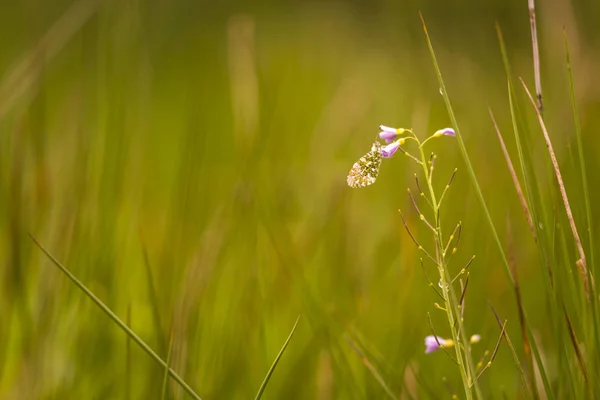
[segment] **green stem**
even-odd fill
[[[424,142],[419,144],[419,148],[421,159],[421,163],[427,183],[434,215],[435,225],[435,238],[437,249],[438,267],[444,300],[446,304],[445,308],[453,340],[455,344],[455,348],[456,356],[467,400],[473,399],[473,394],[471,389],[473,386],[477,398],[482,398],[482,396],[474,374],[474,369],[470,353],[470,343],[464,328],[455,291],[451,283],[451,279],[447,270],[440,224],[439,217],[439,204],[436,198],[427,164],[427,161],[423,149]]]

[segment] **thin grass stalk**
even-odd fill
[[[545,371],[546,369],[541,358],[540,352],[538,347],[534,336],[530,326],[526,323],[527,333],[531,342],[531,347],[537,364],[539,369],[542,380],[542,383],[548,399],[556,399],[556,397],[553,390],[548,377]]]
[[[255,397],[255,400],[259,400],[262,396],[271,377],[276,367],[293,336],[300,320],[301,314],[297,318],[292,328],[292,329],[283,345],[280,350],[269,369]]]
[[[522,116],[518,102],[514,83],[510,65],[500,25],[496,24],[496,30],[508,86],[508,97],[512,123],[519,163],[524,184],[524,191],[537,235],[536,235],[540,249],[545,265],[550,288],[550,294],[554,297],[554,279],[548,256],[552,252],[546,249],[545,243],[542,239],[548,235],[540,227],[539,221],[544,220],[544,226],[552,226],[547,220],[543,201],[540,205],[539,213],[536,206],[537,202],[534,199],[534,192],[537,188],[535,179],[531,178],[529,170],[533,170],[531,163],[527,161],[526,155],[531,154],[524,136],[520,134],[519,123],[523,124]]]
[[[503,334],[506,342],[511,352],[513,359],[516,368],[519,373],[523,387],[524,387],[527,398],[532,398],[532,393],[527,380],[525,373],[515,349],[506,330],[503,330]],[[498,324],[501,328],[505,327],[493,306],[489,304],[495,317]],[[540,398],[537,394],[537,390],[535,390],[535,399]]]
[[[509,153],[507,149],[491,109],[489,109],[490,116],[496,133],[510,173],[514,185],[529,227],[532,233],[535,242],[537,243],[538,240],[532,217],[520,184]]]
[[[558,163],[553,147],[540,111],[536,105],[534,100],[524,81],[520,77],[520,80],[535,110],[548,150],[560,191],[569,223],[579,255],[579,260],[575,261],[581,276],[588,301],[590,301],[590,293],[587,264],[585,254],[574,219]],[[594,280],[592,275],[591,280],[591,284],[594,285]]]
[[[463,139],[452,107],[447,92],[429,35],[423,18],[421,14],[421,19],[423,28],[435,71],[451,122],[456,133],[456,137],[462,155],[479,200],[491,230],[493,238],[497,245],[502,259],[502,263],[504,271],[512,285],[514,286],[514,280],[510,271],[508,260],[500,240],[492,218],[484,198],[480,187]]]
[[[581,286],[577,284],[573,274],[569,270],[567,281],[569,286],[563,290],[563,293],[568,293],[567,301],[570,297],[570,294],[574,293],[576,301],[574,305],[572,315],[575,321],[581,321],[584,328],[583,341],[586,344],[585,349],[585,353],[588,357],[589,363],[594,369],[597,362],[597,355],[594,349],[598,348],[596,343],[597,337],[597,325],[596,302],[592,300],[589,304],[586,301],[585,293],[582,293]],[[570,262],[569,255],[569,246],[566,237],[564,233],[560,235],[562,248],[563,264],[567,266]],[[567,329],[569,332],[569,339],[573,345],[573,341],[574,329],[571,323],[571,318],[569,317]],[[566,311],[563,294],[562,307]],[[593,376],[593,369],[591,374],[586,372],[586,376]],[[592,299],[596,298],[595,292],[592,292]],[[582,351],[580,354],[576,354],[577,357],[582,356]],[[590,384],[594,380],[588,380],[587,383]],[[590,304],[590,309],[585,307]],[[567,355],[567,361],[571,358]],[[581,363],[583,361],[577,360]]]
[[[531,344],[527,333],[526,324],[525,312],[521,293],[521,289],[518,272],[514,255],[513,237],[511,233],[510,221],[507,219],[507,239],[509,251],[509,260],[511,264],[511,270],[515,279],[515,285],[514,290],[516,298],[518,311],[519,323],[523,345],[523,351],[525,355],[525,362],[529,378],[534,382],[535,377],[534,362],[531,350]],[[534,390],[534,395],[537,400],[540,397],[536,386]]]
[[[297,247],[292,242],[289,230],[283,228],[280,222],[283,218],[274,213],[278,208],[270,206],[270,201],[265,197],[257,197],[256,202],[256,211],[263,222],[269,239],[281,264],[285,266],[285,272],[291,277],[299,288],[303,308],[306,312],[306,316],[313,325],[326,327],[332,336],[340,336],[346,329],[346,325],[331,318],[330,314],[326,313],[311,291],[304,275],[299,273],[302,269],[300,256],[293,251]],[[339,343],[335,340],[330,342],[330,351],[345,359],[344,362],[336,364],[338,369],[337,374],[350,386],[352,391],[360,393],[360,386],[351,378],[353,374],[349,367],[350,363],[346,358],[346,354]],[[309,244],[304,247],[307,254],[311,254],[312,249],[318,244],[317,240],[311,240]],[[317,231],[306,236],[318,237]],[[340,205],[332,202],[332,210]]]
[[[516,143],[525,186],[525,192],[527,196],[530,210],[536,232],[537,242],[545,267],[543,276],[546,282],[545,286],[548,297],[553,305],[553,309],[556,309],[557,299],[557,292],[554,283],[555,280],[548,256],[554,251],[546,249],[547,234],[541,230],[538,218],[536,215],[536,206],[533,200],[533,193],[535,186],[529,178],[523,147],[520,136],[518,121],[520,113],[512,80],[510,73],[510,67],[506,55],[500,31],[498,31],[502,50],[506,73],[508,77],[508,85],[509,105]],[[540,397],[538,389],[537,379],[533,369],[530,372],[531,386],[536,399]],[[551,313],[554,330],[560,339],[560,321],[555,313]],[[547,381],[545,374],[545,368],[543,364],[538,363],[538,358],[534,359],[540,371],[543,376],[543,380]],[[534,358],[528,347],[524,348],[526,357],[532,360],[532,368]],[[529,330],[522,326],[523,335],[528,335]],[[546,216],[544,209],[542,202],[541,209],[541,215]],[[555,225],[546,221],[543,225],[555,227]],[[537,345],[533,339],[530,343],[533,346]],[[519,322],[527,324],[527,319]]]
[[[504,336],[507,321],[506,319],[502,325],[502,327],[501,332],[495,345],[494,350],[489,360],[486,364],[477,375],[477,379],[479,379],[484,372],[491,366],[498,352],[501,341]]]
[[[581,128],[579,120],[579,116],[575,93],[572,69],[566,31],[564,31],[564,35],[566,63],[569,85],[570,98],[572,107],[575,134],[579,156],[579,165],[581,173],[586,212],[588,237],[589,245],[590,263],[592,266],[592,270],[595,263],[594,258],[595,248],[594,243],[592,210],[587,175],[586,171]]]
[[[524,190],[537,234],[539,248],[545,265],[544,274],[547,292],[550,300],[552,309],[558,309],[557,290],[549,256],[554,253],[554,242],[551,236],[555,229],[545,230],[541,226],[554,228],[555,224],[550,220],[544,207],[545,203],[540,201],[536,180],[532,178],[533,174],[533,166],[526,156],[531,154],[526,138],[520,132],[519,126],[524,124],[518,101],[510,65],[500,26],[496,24],[497,35],[508,85],[508,95],[511,118],[520,167],[524,182]],[[525,320],[527,335],[531,337],[531,344],[535,361],[538,367],[546,393],[553,396],[549,386],[544,364],[540,360],[536,342],[531,334],[527,319]],[[562,340],[560,335],[562,320],[556,313],[551,313],[553,329],[557,336],[558,342]],[[539,398],[536,374],[532,374],[531,378],[532,382],[531,386],[536,398]]]
[[[576,100],[570,55],[566,32],[564,29],[564,36],[566,65],[572,111],[579,158],[579,164],[583,188],[586,213],[589,248],[590,264],[590,273],[595,270],[595,246],[591,200],[588,183],[582,135],[578,109]],[[598,318],[595,288],[593,288],[594,294],[592,303],[592,313],[594,326],[593,331],[595,346],[595,350],[589,353],[594,353],[600,350],[600,329],[598,325]],[[596,357],[596,362],[591,363],[593,367],[597,368],[598,361]]]
[[[168,368],[169,374],[190,396],[196,400],[202,400],[200,396],[196,394],[193,390],[174,370],[168,367],[167,363],[163,360],[130,328],[107,306],[66,268],[55,258],[36,240],[34,236],[30,234],[29,236],[36,245],[51,261],[57,267],[89,298],[120,328],[143,350],[160,365],[164,368]]]
[[[533,220],[536,221],[536,211],[532,196],[533,196],[532,189],[533,185],[528,173],[525,155],[527,152],[524,146],[523,139],[521,138],[518,121],[520,117],[520,110],[517,103],[512,99],[516,99],[516,92],[514,86],[512,74],[502,33],[500,26],[496,23],[496,30],[502,58],[508,85],[509,104],[511,113],[511,118],[519,162],[524,182],[525,192],[531,211]]]
[[[572,324],[569,316],[563,303],[563,310],[568,327],[568,332],[576,355],[577,361],[583,376],[586,386],[588,390],[588,395],[591,399],[595,398],[591,385],[585,362]]]
[[[536,21],[535,4],[535,0],[528,0],[530,23],[532,42],[533,59],[534,67],[535,84],[538,104],[538,107],[541,113],[543,112],[542,90],[541,83],[540,71],[539,50]]]
[[[535,206],[529,186],[526,169],[524,156],[521,148],[519,131],[517,121],[518,108],[516,102],[513,100],[515,96],[511,78],[508,78],[508,84],[509,104],[514,131],[522,170],[525,183],[525,192],[527,195],[526,204],[529,204],[527,211],[532,221],[532,225],[533,229],[532,233],[535,242],[538,246],[546,269],[549,286],[549,296],[554,296],[554,276],[551,267],[544,241],[540,241],[540,230],[539,225],[535,222],[539,219],[536,217]],[[504,62],[508,64],[508,59]],[[511,160],[507,158],[507,163]],[[505,69],[509,70],[508,66]],[[519,190],[520,186],[516,189]],[[498,129],[498,134],[500,134]]]

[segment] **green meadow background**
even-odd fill
[[[438,335],[450,337],[445,314],[433,306],[440,300],[430,287],[418,260],[422,257],[403,227],[398,210],[402,210],[414,235],[431,247],[430,233],[411,204],[406,188],[415,192],[416,165],[401,154],[383,161],[377,184],[364,189],[349,189],[345,178],[353,163],[370,148],[380,124],[410,128],[423,138],[450,124],[418,15],[425,19],[465,144],[503,247],[517,273],[529,323],[556,397],[572,392],[568,382],[583,382],[567,333],[556,334],[549,316],[563,312],[552,308],[544,281],[544,266],[517,196],[488,111],[491,107],[515,163],[517,159],[507,84],[495,24],[502,30],[514,79],[521,76],[532,90],[535,84],[527,1],[231,1],[0,1],[0,399],[160,399],[164,370],[59,271],[31,240],[30,233],[165,360],[172,337],[171,366],[203,399],[252,399],[300,313],[300,322],[263,395],[267,399],[439,399],[463,396],[458,368],[442,351],[424,355],[423,338],[431,333],[428,312]],[[562,0],[538,4],[537,15],[545,117],[584,245],[589,252],[585,204],[566,69],[563,27],[567,32],[592,205],[593,227],[598,231],[600,94],[599,3]],[[501,330],[490,304],[501,318],[522,362],[525,358],[515,292],[503,268],[501,257],[455,139],[446,136],[431,143],[437,155],[434,183],[442,190],[454,168],[459,168],[440,214],[447,233],[461,220],[464,228],[450,270],[457,273],[473,255],[465,308],[465,327],[483,338],[473,348],[475,363],[495,347]],[[559,286],[575,273],[576,252],[543,139],[533,109],[517,79],[516,90],[540,199],[553,224],[537,226],[557,241],[552,264]],[[502,341],[493,364],[479,379],[485,398],[526,398],[510,348]],[[583,337],[576,298],[566,302],[577,334]],[[191,398],[172,380],[166,398]],[[426,273],[435,278],[437,269],[425,260]],[[599,369],[590,368],[591,381]]]

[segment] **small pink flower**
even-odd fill
[[[383,158],[391,158],[404,143],[406,139],[402,138],[401,138],[381,148],[381,153]]]
[[[428,335],[425,339],[425,348],[426,346],[425,353],[427,354],[431,353],[441,348],[449,348],[454,346],[454,341],[451,339],[445,339],[439,336]],[[477,334],[471,336],[470,341],[471,344],[477,343],[481,340],[481,336]]]
[[[425,348],[426,346],[425,353],[427,354],[431,353],[437,350],[441,347],[444,347],[446,343],[445,339],[439,336],[435,337],[437,336],[430,335],[425,338]]]
[[[380,126],[381,132],[380,130],[379,137],[383,140],[385,140],[388,144],[392,142],[396,139],[396,137],[404,133],[406,129],[400,128],[395,128],[387,126],[381,125]]]
[[[450,136],[455,137],[456,135],[454,129],[450,128],[445,128],[437,131],[432,135],[435,137],[439,137],[444,135],[446,136]]]
[[[390,158],[395,154],[399,147],[399,145],[398,141],[395,141],[391,143],[383,147],[382,147],[381,151],[382,157],[386,158]]]

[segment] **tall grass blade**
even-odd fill
[[[57,267],[88,297],[118,326],[143,350],[160,365],[164,368],[168,369],[169,373],[173,378],[190,396],[196,400],[201,400],[200,396],[196,394],[190,386],[174,371],[169,367],[167,363],[163,360],[130,328],[108,307],[96,296],[65,267],[57,260],[37,241],[33,235],[29,234],[30,238],[51,261]]]
[[[170,366],[172,352],[173,340],[174,335],[172,330],[171,332],[166,362],[167,367],[166,365],[163,378],[163,381],[161,395],[161,400],[165,400],[166,399],[168,383],[169,370]]]
[[[535,4],[535,0],[528,0],[530,23],[532,42],[534,69],[535,83],[537,99],[538,103],[538,107],[541,113],[543,112],[544,106],[543,108],[542,93],[540,71],[539,50],[536,21]]]
[[[506,160],[508,168],[520,202],[527,220],[528,225],[532,233],[534,239],[537,244],[538,240],[536,231],[534,226],[533,219],[526,200],[524,195],[520,184],[513,164],[498,126],[494,117],[493,113],[491,109],[489,109],[490,117],[494,126],[495,131],[497,134],[501,148]]]
[[[517,152],[525,187],[525,193],[528,199],[534,221],[536,220],[536,212],[535,205],[532,199],[532,183],[529,177],[528,168],[529,164],[526,162],[525,155],[527,151],[526,145],[520,135],[519,122],[521,115],[520,110],[516,101],[516,94],[510,65],[500,25],[496,24],[496,30],[500,48],[501,55],[508,83],[509,98],[509,102]]]
[[[590,263],[589,273],[591,280],[596,267],[595,260],[595,245],[593,229],[593,220],[590,194],[587,177],[582,135],[578,109],[576,100],[572,68],[566,30],[563,31],[564,37],[567,76],[569,84],[569,89],[573,115],[573,119],[579,159],[579,163],[583,188],[586,213],[587,231],[588,235]],[[590,353],[596,353],[600,348],[600,332],[598,318],[595,287],[592,287],[594,301],[591,302],[592,307],[593,331],[595,346],[595,351],[590,348]],[[597,358],[591,365],[592,370],[597,369]]]
[[[499,326],[501,327],[505,340],[511,352],[513,359],[516,368],[519,373],[523,387],[524,387],[527,398],[532,398],[532,394],[525,373],[515,349],[510,338],[508,334],[504,328],[504,325],[496,311],[490,303],[490,306]],[[538,397],[536,391],[536,399]]]
[[[509,106],[518,155],[525,186],[525,190],[535,231],[535,238],[545,267],[544,271],[545,287],[547,294],[554,307],[556,303],[556,292],[554,288],[554,276],[548,255],[553,251],[546,249],[546,233],[541,229],[539,219],[541,215],[536,213],[536,205],[533,194],[538,193],[535,181],[531,179],[528,170],[533,170],[530,160],[526,159],[525,154],[532,154],[527,150],[527,143],[522,141],[519,128],[520,112],[512,79],[510,66],[500,29],[497,25],[497,30],[508,83]],[[526,342],[524,338],[524,354],[529,363],[529,376],[535,399],[539,398],[538,386],[534,367],[534,354],[538,353],[537,349],[532,350],[529,346],[525,345]],[[541,374],[545,387],[548,380],[545,373],[545,368],[538,357],[535,357],[535,361]],[[521,322],[523,338],[529,334],[529,329],[523,312]],[[559,321],[556,315],[552,314],[552,322],[560,342],[560,329],[558,329]],[[540,211],[544,226],[555,226],[547,222],[543,203],[540,204]],[[533,337],[531,341],[527,340],[531,346],[537,346]]]
[[[451,123],[456,133],[456,138],[464,161],[478,197],[493,235],[494,241],[496,242],[502,258],[504,271],[514,287],[514,280],[510,270],[508,260],[499,237],[494,223],[484,198],[480,187],[465,144],[461,134],[442,76],[428,32],[422,14],[421,16],[422,24],[429,50],[440,87]]]
[[[563,304],[563,309],[566,321],[567,321],[568,329],[570,338],[575,351],[576,357],[587,387],[591,394],[593,389],[591,388],[588,374],[585,362],[583,358],[582,352],[576,337],[576,335],[569,316]]]
[[[508,85],[508,95],[511,118],[519,162],[524,184],[524,192],[528,201],[529,207],[537,234],[538,244],[547,269],[550,285],[553,289],[553,275],[550,267],[548,255],[552,252],[547,250],[543,238],[547,235],[540,226],[541,220],[546,228],[550,226],[545,211],[544,202],[540,201],[540,197],[536,179],[532,178],[535,174],[533,164],[530,157],[526,157],[532,154],[531,148],[526,139],[526,135],[522,135],[519,126],[523,124],[526,131],[527,126],[523,122],[522,113],[517,100],[517,96],[506,48],[500,26],[496,24],[497,35]]]
[[[524,81],[520,79],[525,91],[531,102],[534,108],[540,124],[552,163],[558,184],[573,236],[579,255],[579,259],[575,262],[581,275],[581,276],[588,301],[590,301],[590,292],[586,257],[574,219],[562,177],[553,147],[540,111],[536,105],[534,100]],[[593,275],[591,281],[592,287],[594,283]]]
[[[531,344],[527,332],[525,312],[523,301],[521,293],[521,289],[515,256],[514,236],[512,234],[510,221],[507,217],[507,244],[509,255],[511,270],[515,279],[515,285],[514,290],[517,302],[519,322],[523,347],[523,351],[525,355],[525,363],[528,374],[528,376],[532,383],[535,398],[538,399],[539,395],[535,381],[535,374],[533,357],[531,349]]]
[[[587,223],[587,228],[589,244],[590,264],[593,271],[595,263],[594,252],[595,252],[594,245],[592,210],[589,191],[587,175],[586,170],[582,136],[578,110],[575,93],[569,49],[566,33],[564,30],[564,36],[567,74],[569,83],[569,89],[573,115],[575,133],[577,144],[584,195]]]
[[[500,27],[497,23],[496,30],[508,83],[509,104],[517,151],[524,183],[524,188],[537,235],[537,243],[544,268],[545,288],[550,301],[549,306],[551,310],[559,310],[559,305],[560,288],[556,288],[555,281],[565,278],[559,274],[557,279],[551,267],[557,263],[553,257],[556,251],[556,222],[553,211],[557,206],[553,203],[546,207],[548,198],[555,199],[554,195],[541,194],[538,181],[535,177],[535,171],[531,147],[527,140],[528,126],[524,121],[522,112],[520,108],[505,44]],[[554,396],[550,389],[544,365],[541,360],[535,339],[531,335],[531,329],[527,326],[527,333],[530,337],[534,358],[541,376],[544,387],[548,396]],[[556,338],[555,346],[561,350],[564,342],[562,325],[565,323],[558,313],[550,312],[551,321]],[[565,351],[558,351],[558,364],[564,368],[568,357],[563,357]],[[535,382],[537,376],[531,370],[530,374],[532,381],[532,388],[536,393],[537,398],[538,386]],[[552,167],[548,168],[549,177],[553,182]],[[550,190],[554,193],[554,186],[550,185]],[[531,354],[527,357],[531,359]]]
[[[541,358],[541,355],[534,336],[532,331],[529,325],[527,325],[527,333],[530,338],[531,346],[542,380],[545,392],[548,399],[555,399],[556,397],[553,390],[548,377],[545,370],[545,367]]]
[[[289,343],[294,334],[300,319],[301,313],[297,318],[293,327],[285,342],[276,357],[268,371],[255,397],[255,400],[259,400],[261,398],[264,391],[278,363]]]

